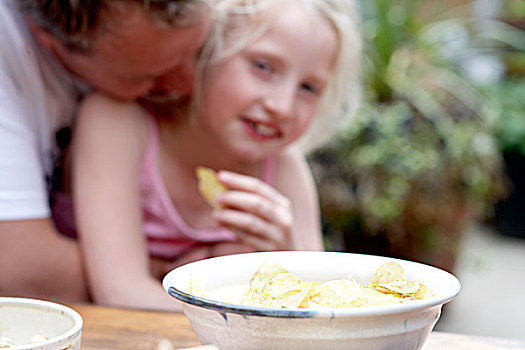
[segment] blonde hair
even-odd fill
[[[353,0],[285,0],[298,2],[315,10],[327,19],[334,29],[339,39],[339,45],[332,74],[316,115],[307,131],[296,143],[304,152],[308,152],[328,141],[354,113],[359,99],[359,70],[361,54],[361,40],[358,10]],[[279,5],[280,0],[215,0],[214,6],[219,16],[213,31],[203,49],[201,58],[196,73],[197,78],[195,100],[200,101],[203,81],[207,66],[223,59],[240,51],[247,45],[265,33],[271,21],[265,21],[256,15],[262,13],[271,17],[270,10]]]

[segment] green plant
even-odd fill
[[[424,260],[441,248],[448,250],[447,259],[453,259],[455,245],[463,225],[491,209],[491,205],[504,191],[500,152],[494,133],[497,115],[480,92],[463,77],[457,64],[444,54],[450,42],[446,35],[436,35],[437,23],[426,24],[418,22],[417,0],[394,1],[374,0],[363,3],[365,46],[363,103],[354,119],[329,145],[311,155],[310,159],[319,185],[323,213],[329,227],[347,238],[360,230],[370,236],[384,235],[389,246],[389,253],[403,257]]]
[[[484,87],[483,91],[490,100],[494,108],[498,113],[496,135],[500,143],[503,152],[508,152],[515,151],[525,156],[525,119],[524,115],[525,107],[525,79],[509,79],[493,84]]]

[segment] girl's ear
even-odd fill
[[[26,22],[34,37],[39,44],[48,49],[55,51],[56,47],[62,45],[58,39],[53,35],[47,31],[41,28],[31,19],[26,17]]]

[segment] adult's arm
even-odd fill
[[[0,69],[0,295],[25,296],[68,301],[84,301],[88,299],[78,245],[59,235],[50,217],[44,161],[51,157],[51,151],[46,147],[45,136],[50,125],[44,125],[39,123],[32,111],[32,104],[23,99],[23,94],[14,88],[19,85],[9,80],[6,72]]]
[[[75,302],[88,301],[88,296],[78,244],[74,241],[59,235],[50,219],[45,219],[5,221],[0,221],[0,295],[7,296],[15,296],[41,298],[59,301]]]

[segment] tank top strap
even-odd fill
[[[262,165],[261,179],[266,183],[273,186],[275,182],[275,176],[277,164],[276,157],[274,156],[270,156],[266,158],[265,158]]]
[[[158,126],[156,121],[153,115],[149,112],[148,125],[149,131],[148,140],[148,144],[142,162],[144,167],[148,167],[155,166],[156,159],[158,151],[159,142],[158,135]]]

